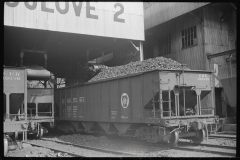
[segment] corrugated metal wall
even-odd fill
[[[145,30],[146,30],[160,24],[170,20],[174,18],[184,14],[198,8],[203,6],[209,3],[210,2],[194,3],[196,2],[191,3],[187,2],[186,3],[180,2],[181,3],[171,2],[162,2],[152,3],[146,2],[144,5],[144,26]]]
[[[210,70],[214,71],[214,64],[219,64],[218,73],[218,78],[221,79],[230,77],[230,66],[229,62],[226,62],[226,58],[229,58],[229,55],[214,58],[209,61],[206,56],[208,54],[212,54],[221,52],[233,49],[235,49],[236,33],[236,11],[233,9],[231,15],[223,21],[220,20],[220,13],[218,9],[217,9],[210,6],[200,9],[200,14],[197,14],[196,17],[188,13],[177,18],[160,25],[159,37],[163,36],[170,33],[171,35],[171,53],[164,55],[158,55],[170,58],[184,64],[187,64],[190,69],[203,70]],[[191,48],[182,49],[182,39],[181,30],[194,26],[195,24],[197,27],[197,38],[198,42],[196,46],[190,47]],[[210,95],[205,97],[202,101],[202,106],[211,107]],[[236,78],[236,64],[233,64],[232,76]],[[202,21],[197,20],[197,18],[201,19]]]
[[[168,58],[172,58],[172,59],[177,61],[180,63],[187,64],[189,68],[196,70],[205,70],[205,61],[203,55],[203,51],[204,47],[203,42],[203,34],[202,25],[199,20],[194,17],[194,16],[190,14],[186,14],[167,24],[161,31],[160,36],[170,32],[171,36],[171,54],[164,55],[160,55]],[[197,45],[195,46],[184,49],[182,49],[182,38],[181,31],[190,27],[192,27],[196,25],[197,27]],[[199,16],[202,16],[202,13],[200,11]]]
[[[230,50],[235,49],[236,32],[236,28],[233,26],[236,26],[236,22],[234,22],[235,18],[234,19],[235,12],[233,9],[231,15],[223,21],[220,20],[221,14],[219,10],[215,8],[211,7],[208,7],[203,9],[204,17],[204,34],[205,50],[205,54],[213,54]],[[224,55],[226,56],[222,56],[210,59],[211,60],[205,60],[207,61],[206,65],[207,69],[212,70],[214,70],[214,64],[218,64],[218,75],[217,75],[219,79],[229,78],[230,76],[230,63],[226,62],[226,58],[229,58],[229,55]],[[233,76],[236,76],[236,67],[233,63]]]
[[[229,62],[226,62],[226,58],[229,58],[229,55],[214,58],[209,61],[206,56],[208,54],[212,54],[230,50],[235,49],[236,33],[236,16],[236,11],[233,10],[229,18],[224,21],[220,21],[220,14],[218,10],[210,6],[199,10],[199,13],[197,12],[194,13],[194,17],[190,12],[175,19],[158,26],[157,33],[157,37],[161,38],[171,33],[171,53],[163,55],[154,55],[157,56],[163,56],[177,61],[184,64],[187,64],[190,69],[197,70],[214,70],[213,66],[215,62],[215,64],[219,64],[219,78],[225,78],[229,77],[230,73],[230,69]],[[197,45],[184,49],[182,49],[182,38],[181,31],[196,25],[197,27]],[[236,65],[233,64],[233,76],[237,75],[236,74]],[[201,23],[198,19],[202,19]],[[158,46],[158,43],[154,44]],[[156,39],[153,41],[157,41]]]

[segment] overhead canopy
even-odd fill
[[[53,72],[56,77],[65,77],[69,72],[73,66],[77,67],[77,64],[83,64],[89,61],[111,53],[113,53],[112,63],[119,62],[119,56],[122,56],[127,47],[131,46],[130,40],[135,42],[144,40],[144,31],[143,2],[6,2],[4,5],[4,65],[9,66],[20,66],[20,56],[21,50],[30,50],[43,51],[47,53],[47,57],[40,53],[42,52],[34,53],[35,52],[24,53],[23,61],[23,65],[27,66],[30,64],[45,66],[45,58],[47,58],[47,68],[49,71]]]
[[[81,34],[100,36],[117,38],[137,40],[144,40],[144,27],[143,6],[143,2],[6,2],[4,6],[4,25],[9,26],[21,27],[28,28],[45,30],[63,32]]]
[[[89,61],[102,56],[102,51],[104,51],[105,55],[114,52],[114,55],[112,63],[118,62],[119,58],[118,57],[123,55],[119,52],[132,44],[130,44],[129,40],[121,39],[117,39],[106,37],[95,36],[67,33],[30,29],[11,27],[4,26],[4,65],[9,66],[14,66],[12,65],[20,66],[20,56],[21,48],[27,49],[46,50],[47,52],[47,69],[52,72],[58,77],[65,77],[66,73],[70,71],[72,66],[76,66],[77,63],[82,64],[87,63],[87,50],[89,50],[89,55],[88,59]],[[45,65],[44,55],[40,53],[30,53],[24,53],[23,61],[23,65],[26,66],[33,64],[43,66]]]

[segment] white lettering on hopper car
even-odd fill
[[[198,80],[204,80],[208,81],[210,79],[208,78],[198,78]]]
[[[7,76],[3,77],[3,80],[20,80],[20,77],[10,77]]]

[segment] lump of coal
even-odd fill
[[[155,70],[158,69],[165,69],[182,70],[182,69],[186,70],[190,70],[190,69],[184,66],[181,66],[181,64],[175,61],[170,58],[160,57],[155,57],[157,58],[152,58],[141,61],[132,62],[128,64],[120,66],[109,67],[102,65],[98,65],[98,66],[100,70],[95,76],[91,78],[88,82],[92,82],[106,79],[111,78],[128,75],[132,74],[137,73]]]

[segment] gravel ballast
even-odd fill
[[[170,149],[163,145],[157,145],[153,144],[147,145],[142,145],[137,143],[133,143],[129,141],[123,141],[109,138],[106,136],[102,136],[98,137],[91,135],[73,134],[71,135],[65,135],[48,138],[48,139],[58,141],[68,142],[76,144],[105,149],[126,152],[134,154],[139,157],[224,157],[226,156],[216,154],[201,152],[196,152],[180,150],[172,150],[174,149],[168,150]],[[56,157],[60,156],[64,157],[68,157],[69,155],[62,153],[55,153],[51,150],[39,147],[28,147],[21,150],[10,151],[8,156],[13,157],[25,157],[25,155],[32,157]],[[76,153],[81,153],[85,156],[90,157],[124,157],[119,155],[103,153],[103,154],[95,151],[91,151],[84,149],[80,149],[72,146],[66,145],[66,150],[70,150]],[[236,139],[217,138],[212,139],[208,139],[208,141],[205,140],[202,144],[207,144],[223,146],[229,146],[236,147]],[[53,142],[49,142],[38,140],[33,140],[33,142],[50,146],[59,147],[64,150],[64,145]],[[187,142],[191,142],[188,140],[180,139],[180,141]],[[224,150],[223,148],[219,148],[219,150]],[[201,146],[203,149],[207,147]]]

